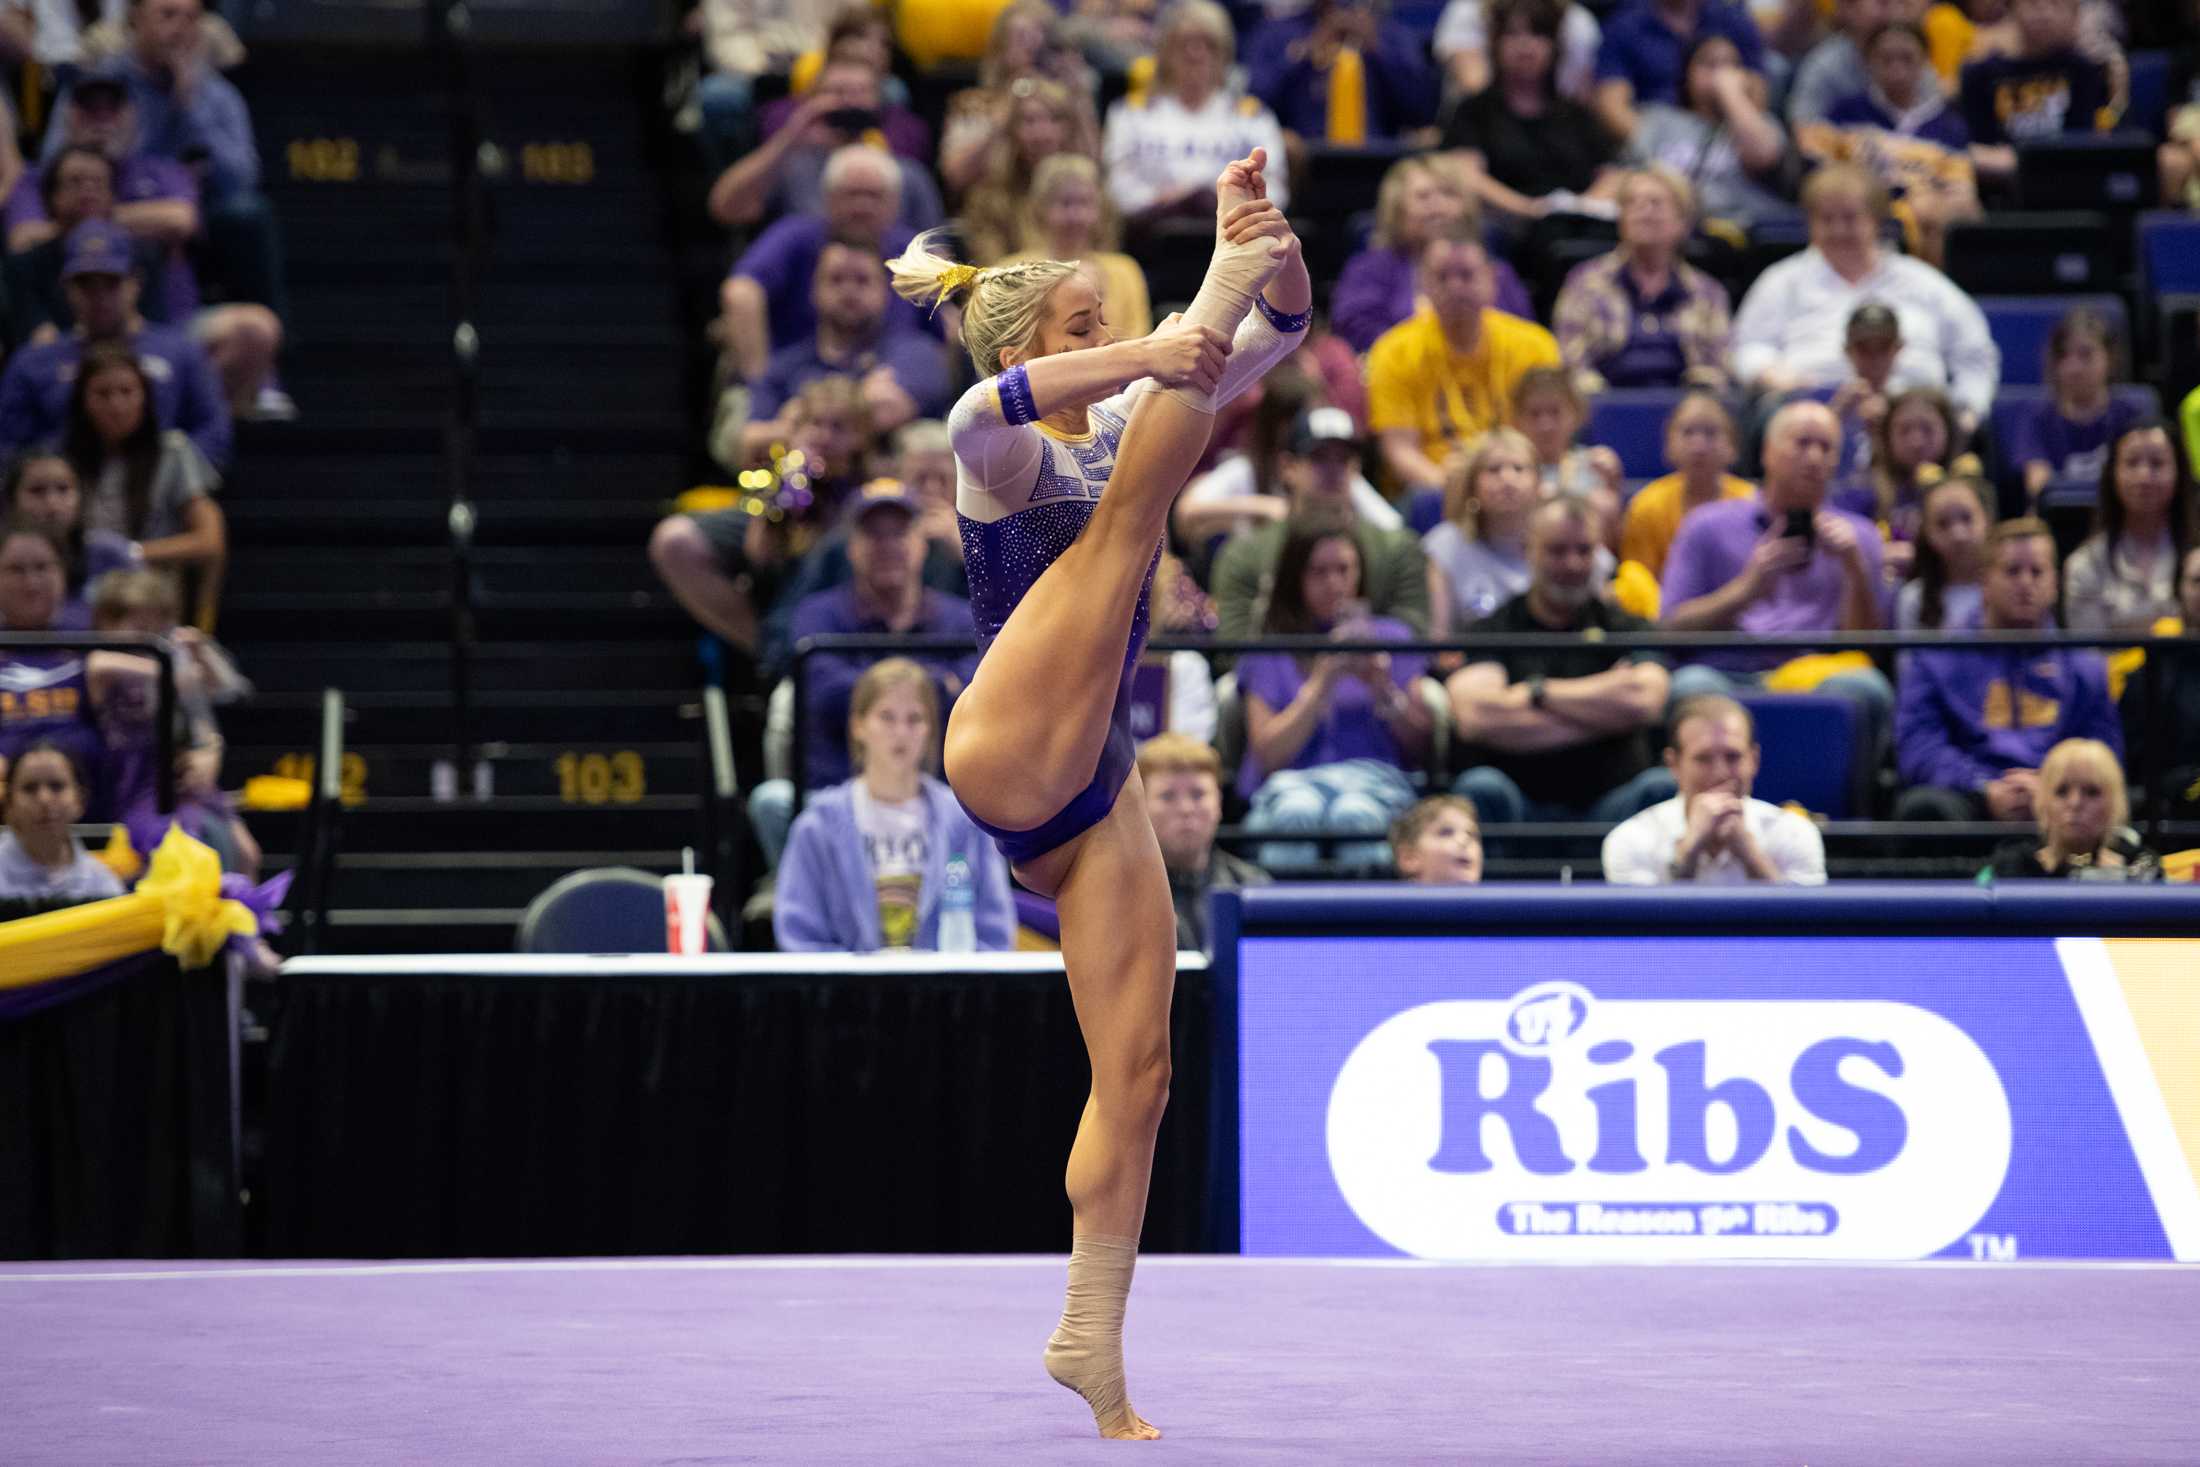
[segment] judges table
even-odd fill
[[[1071,1233],[1061,1176],[1090,1077],[1058,954],[864,956],[803,954],[699,957],[445,956],[296,959],[286,965],[271,1023],[263,1187],[267,1251],[276,1256],[445,1256],[828,1251],[1059,1251]],[[1181,954],[1172,1024],[1176,1082],[1159,1141],[1146,1241],[1155,1250],[1201,1250],[1232,1241],[1208,1194],[1218,1174],[1211,1054],[1220,1035],[1204,960]]]

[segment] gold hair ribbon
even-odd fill
[[[974,286],[981,272],[980,268],[965,264],[951,264],[940,273],[939,280],[942,298]]]

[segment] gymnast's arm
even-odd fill
[[[956,457],[980,484],[993,489],[1021,480],[1035,470],[1042,450],[1039,435],[1030,424],[1060,410],[1089,406],[1116,396],[1138,380],[1151,376],[1179,382],[1201,373],[1210,381],[1223,346],[1219,333],[1202,329],[1197,332],[1164,330],[1140,339],[1042,357],[976,384],[963,395],[949,415],[948,424]],[[1212,344],[1194,341],[1195,336],[1207,337]]]

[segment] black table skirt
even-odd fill
[[[499,1256],[644,1253],[1040,1251],[1066,1248],[1071,1224],[1061,1185],[1068,1148],[1088,1090],[1088,1066],[1060,973],[927,976],[854,974],[823,976],[616,976],[318,975],[286,977],[276,1013],[268,1079],[265,1242],[271,1256]],[[1220,1236],[1210,1192],[1213,1005],[1204,973],[1180,975],[1172,1024],[1176,1082],[1159,1143],[1146,1239],[1151,1250],[1204,1250]]]
[[[0,1257],[17,1259],[231,1256],[242,1248],[235,1141],[233,1020],[226,975],[220,965],[185,975],[169,957],[132,959],[38,1010],[0,1022]]]

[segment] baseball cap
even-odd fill
[[[883,476],[865,483],[854,498],[847,512],[851,524],[859,523],[875,511],[884,508],[898,508],[913,517],[918,513],[918,504],[898,479]]]
[[[1859,339],[1896,337],[1900,336],[1900,322],[1892,309],[1881,303],[1867,303],[1858,307],[1849,317],[1846,328],[1846,339],[1853,341]]]
[[[91,219],[78,224],[67,237],[61,278],[66,280],[88,275],[127,277],[135,273],[130,235],[108,220]]]
[[[113,104],[128,100],[128,85],[119,74],[109,71],[92,71],[80,74],[68,89],[68,100],[73,103],[90,106],[103,101]]]
[[[1349,413],[1335,406],[1324,406],[1311,409],[1301,415],[1294,425],[1291,438],[1291,452],[1301,456],[1309,455],[1323,443],[1337,442],[1356,448],[1360,446],[1361,437]]]

